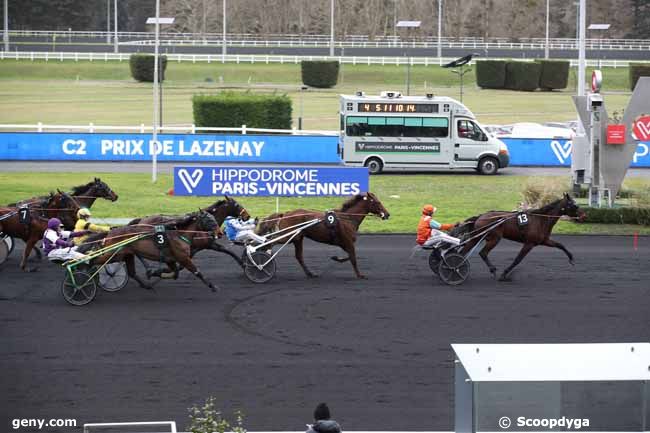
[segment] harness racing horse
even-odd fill
[[[485,244],[479,254],[488,267],[491,273],[496,276],[496,267],[489,261],[488,254],[499,242],[503,238],[524,244],[511,265],[504,270],[499,279],[501,281],[508,281],[513,270],[534,247],[541,245],[561,249],[569,259],[569,263],[573,265],[573,256],[564,245],[549,238],[554,227],[561,216],[568,216],[582,221],[585,217],[584,213],[566,192],[563,197],[538,209],[534,209],[523,212],[492,211],[470,218],[453,230],[450,234],[457,237],[467,234],[471,234],[486,230],[490,231],[485,239]],[[475,240],[468,242],[463,249],[463,254],[467,253],[480,240],[480,236]]]
[[[218,225],[222,225],[226,217],[239,217],[246,221],[251,217],[246,209],[235,200],[225,195],[223,200],[219,200],[203,210],[211,214],[215,219]],[[129,222],[129,225],[140,224],[150,224],[152,225],[166,223],[176,220],[183,217],[175,216],[154,215],[135,219]],[[236,260],[241,267],[242,263],[240,256],[236,254],[221,244],[216,242],[209,248],[215,251],[227,254]],[[197,251],[192,251],[192,258]]]
[[[316,219],[320,219],[319,223],[301,230],[292,241],[295,251],[295,256],[303,270],[308,277],[316,277],[306,266],[303,257],[303,241],[304,236],[317,242],[339,246],[349,255],[345,258],[331,257],[334,261],[341,262],[350,261],[357,278],[366,278],[358,270],[355,248],[356,236],[360,225],[368,214],[376,215],[383,220],[388,219],[390,215],[378,198],[371,192],[358,194],[345,202],[340,209],[329,212],[323,212],[298,209],[289,212],[272,214],[261,222],[257,231],[262,235],[280,230]],[[329,215],[336,217],[328,220]]]
[[[113,262],[124,261],[127,268],[128,275],[136,280],[141,287],[147,289],[153,289],[135,273],[135,257],[138,256],[145,259],[165,264],[168,268],[155,270],[149,276],[163,277],[168,273],[173,273],[173,278],[177,278],[179,270],[177,263],[191,272],[214,292],[216,288],[211,282],[207,280],[191,260],[191,252],[209,248],[222,233],[215,219],[209,212],[201,211],[187,215],[180,219],[163,224],[164,231],[160,232],[156,231],[156,227],[148,224],[130,225],[113,229],[106,233],[100,233],[89,237],[86,242],[79,247],[78,251],[84,253],[100,247],[108,247],[119,242],[144,234],[151,235],[133,241],[117,251],[109,251],[92,260],[92,265],[101,265],[109,261]]]
[[[118,199],[118,195],[104,182],[99,178],[94,178],[94,180],[85,184],[73,187],[71,192],[67,194],[72,197],[77,203],[81,207],[91,208],[97,198],[102,198],[114,202]],[[26,204],[30,205],[48,198],[48,196],[37,196],[14,203],[8,205],[8,207],[18,207]]]
[[[30,272],[38,269],[27,267],[27,259],[37,242],[41,240],[46,229],[48,218],[56,217],[60,219],[66,228],[70,227],[74,228],[75,220],[74,216],[79,208],[75,201],[66,193],[59,192],[55,194],[51,193],[48,199],[25,208],[13,207],[0,207],[0,232],[12,237],[22,239],[25,244],[20,266],[23,271]],[[40,252],[37,248],[35,251]]]

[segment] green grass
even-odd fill
[[[527,178],[518,176],[495,176],[486,182],[484,177],[471,175],[442,174],[438,175],[384,175],[371,177],[371,190],[377,194],[391,214],[391,218],[385,222],[375,218],[368,218],[361,227],[362,232],[385,233],[394,232],[407,233],[414,232],[418,222],[422,205],[431,202],[440,209],[436,217],[442,222],[455,222],[492,209],[513,210],[521,199],[520,191]],[[115,204],[105,200],[98,200],[92,210],[99,221],[103,217],[133,217],[159,213],[171,214],[192,211],[213,201],[210,197],[176,197],[165,194],[173,183],[170,175],[161,175],[158,184],[151,184],[149,174],[102,174],[102,180],[106,181],[120,197]],[[46,177],[41,173],[0,173],[0,203],[6,203],[45,193],[56,188],[68,189],[91,179],[97,173],[48,173]],[[650,227],[610,225],[579,224],[561,221],[556,227],[555,232],[569,234],[629,234],[636,232],[650,235]],[[301,208],[323,210],[338,207],[344,198],[280,198],[280,211]],[[255,216],[265,216],[275,211],[275,198],[243,197],[238,200]],[[647,188],[650,184],[650,180],[634,178],[624,186],[628,189]]]
[[[6,60],[0,62],[0,117],[3,123],[33,124],[39,122],[58,124],[135,125],[152,122],[152,92],[150,84],[136,82],[131,79],[127,62],[20,61]],[[300,65],[212,63],[170,63],[164,88],[163,117],[166,125],[187,125],[193,123],[191,101],[192,95],[199,93],[215,93],[224,88],[250,89],[254,91],[287,93],[293,101],[293,124],[297,125],[300,112]],[[471,72],[466,78],[464,101],[483,124],[504,124],[526,121],[566,121],[576,117],[572,101],[573,82],[566,91],[525,93],[503,90],[483,90],[476,88]],[[332,89],[306,91],[303,95],[303,128],[337,130],[338,124],[339,95],[361,89],[371,94],[390,89],[405,92],[405,67],[389,66],[343,65],[339,85]],[[437,95],[458,98],[457,77],[449,71],[436,66],[422,67],[412,69],[412,94],[431,92]],[[609,112],[622,111],[629,99],[629,92],[623,91],[627,84],[627,68],[605,70],[605,89],[622,90],[605,95]]]

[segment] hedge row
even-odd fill
[[[302,81],[305,85],[320,88],[329,88],[334,86],[338,83],[339,67],[339,61],[301,61],[301,71]]]
[[[650,77],[650,64],[630,63],[629,66],[629,76],[630,90],[634,90],[637,82],[640,77]]]
[[[194,95],[192,99],[194,120],[195,125],[199,127],[240,127],[244,125],[253,128],[284,129],[291,129],[292,104],[290,98],[285,95],[269,95],[235,92],[224,92],[214,95]]]
[[[566,88],[568,83],[569,67],[569,61],[554,61],[544,60],[532,62],[489,60],[477,61],[476,68],[477,85],[483,88],[520,90],[525,91],[533,91],[539,88],[547,90]]]
[[[617,224],[650,225],[650,208],[620,207],[622,208],[582,208],[585,212],[587,217],[585,222],[592,223]]]
[[[154,82],[154,68],[155,64],[153,55],[147,54],[132,54],[129,59],[129,64],[132,77],[136,80],[142,82]],[[164,81],[164,76],[167,64],[167,57],[163,55],[159,57],[159,65],[161,66],[159,73],[160,81]]]

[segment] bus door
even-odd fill
[[[488,137],[473,120],[461,118],[455,118],[454,160],[457,165],[475,166],[478,161],[479,155],[485,150],[488,143]]]

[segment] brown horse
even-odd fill
[[[271,232],[280,230],[315,219],[320,219],[319,223],[304,229],[292,240],[295,251],[295,257],[308,277],[316,276],[305,266],[303,256],[303,241],[304,236],[317,242],[339,246],[349,255],[345,258],[332,257],[333,260],[340,262],[350,261],[357,278],[366,278],[358,270],[355,248],[355,243],[359,227],[368,214],[376,215],[384,220],[389,218],[390,214],[376,196],[371,192],[356,195],[344,203],[341,208],[330,212],[322,212],[300,209],[271,215],[261,222],[258,228],[258,233],[263,235]],[[327,219],[334,214],[334,218]]]
[[[46,199],[41,202],[37,202],[27,207],[26,217],[27,215],[30,223],[24,223],[25,219],[21,218],[22,208],[14,207],[4,207],[0,208],[0,233],[16,238],[22,239],[26,244],[21,261],[20,266],[23,271],[31,272],[38,269],[27,267],[27,259],[37,242],[42,239],[43,234],[47,227],[47,219],[54,217],[60,218],[66,229],[73,228],[76,221],[75,216],[79,208],[75,201],[66,193],[59,192],[56,194],[52,194]]]
[[[180,219],[163,224],[165,228],[164,235],[155,231],[155,227],[149,224],[129,225],[113,229],[106,233],[102,233],[91,236],[86,241],[78,250],[85,253],[97,247],[108,247],[124,240],[143,234],[148,236],[128,244],[117,252],[111,250],[92,260],[92,265],[100,265],[109,261],[114,262],[125,261],[128,275],[136,280],[141,287],[148,289],[153,289],[135,273],[135,256],[167,265],[165,269],[161,268],[151,273],[150,276],[165,277],[167,273],[173,273],[173,278],[177,278],[179,270],[177,263],[189,271],[214,291],[216,287],[207,280],[191,260],[191,252],[202,249],[209,248],[222,233],[215,219],[210,213],[202,211],[186,215]]]
[[[77,203],[81,207],[91,208],[97,198],[102,198],[113,202],[118,200],[118,195],[104,182],[99,178],[94,178],[94,180],[85,184],[73,187],[72,190],[68,195],[72,197]],[[9,207],[18,207],[27,204],[33,204],[44,200],[48,198],[48,196],[37,196],[7,205]]]
[[[239,217],[246,221],[251,217],[246,209],[235,200],[225,195],[223,200],[219,200],[203,210],[211,214],[215,219],[218,225],[222,225],[226,217]],[[140,224],[149,224],[153,225],[169,222],[182,217],[175,216],[154,215],[135,219],[129,222],[129,225]],[[234,253],[224,246],[219,243],[215,243],[211,247],[212,250],[227,254],[237,261],[240,266],[243,265],[240,256]],[[192,251],[192,258],[197,251]]]
[[[484,245],[479,254],[488,267],[491,273],[496,276],[496,267],[489,261],[488,254],[499,242],[503,238],[524,244],[513,263],[505,269],[498,280],[503,281],[508,281],[513,270],[534,247],[541,245],[561,249],[565,254],[573,266],[573,256],[564,245],[549,238],[554,227],[561,216],[568,216],[582,221],[585,217],[584,213],[567,193],[561,198],[538,209],[534,209],[522,212],[492,211],[470,218],[453,230],[450,234],[457,237],[467,234],[473,235],[480,234],[485,230],[489,231]],[[467,243],[463,249],[464,255],[481,239],[477,239]]]

